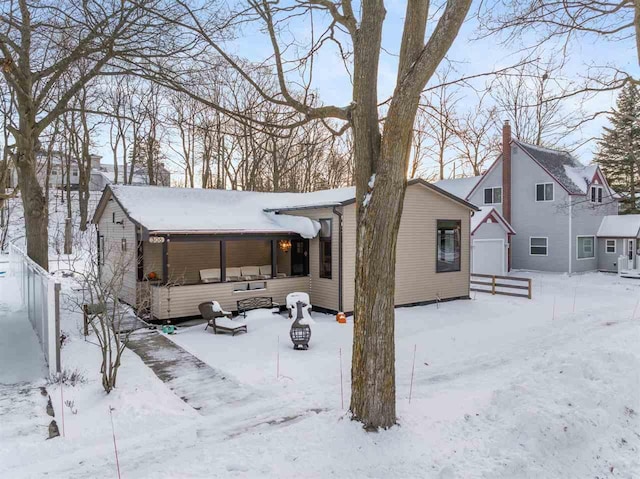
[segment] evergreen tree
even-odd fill
[[[630,83],[622,89],[617,100],[617,107],[611,114],[609,118],[611,126],[604,128],[604,132],[598,144],[599,148],[596,158],[613,189],[623,196],[623,213],[640,213],[640,92],[635,84]]]

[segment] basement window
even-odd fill
[[[502,187],[493,187],[491,188],[484,188],[484,205],[497,204],[502,204]]]
[[[436,252],[437,256],[436,273],[461,271],[461,220],[437,220],[437,233]]]

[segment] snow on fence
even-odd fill
[[[61,369],[60,361],[60,291],[61,285],[45,270],[28,257],[24,252],[13,244],[9,244],[11,275],[16,278],[20,288],[22,302],[27,311],[29,319],[40,343],[51,374],[59,373]]]
[[[471,273],[471,291],[490,293],[494,295],[505,295],[519,297],[532,298],[532,280],[529,278],[523,278],[511,276],[502,276],[482,274],[475,274]],[[526,285],[521,283],[527,283]]]

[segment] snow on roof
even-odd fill
[[[631,238],[640,237],[640,215],[610,215],[603,218],[597,233],[597,237],[616,237]]]
[[[515,234],[515,232],[511,226],[507,222],[504,218],[494,207],[490,206],[479,207],[481,208],[471,217],[470,224],[470,230],[472,234],[493,212],[494,216],[500,220],[500,224],[510,233]]]
[[[522,149],[530,155],[541,165],[571,194],[585,194],[587,188],[582,177],[585,168],[591,168],[586,167],[568,152],[546,148],[535,145],[528,144],[518,140],[514,140]],[[591,181],[593,175],[587,180]]]
[[[597,170],[597,165],[582,166],[578,167],[573,167],[566,165],[564,165],[565,172],[567,177],[579,188],[582,193],[586,194],[589,186]]]
[[[171,188],[152,186],[135,186],[111,185],[110,188],[117,200],[126,211],[130,218],[152,232],[175,232],[258,233],[297,233],[306,238],[316,237],[319,227],[318,223],[306,217],[281,214],[266,210],[284,209],[296,207],[303,208],[337,205],[354,198],[355,188],[345,188],[319,191],[310,193],[268,193],[247,191],[204,189]]]
[[[473,176],[475,177],[460,178],[441,180],[434,183],[434,185],[462,199],[466,199],[476,185],[483,176]]]

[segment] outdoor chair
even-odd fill
[[[240,281],[246,279],[242,277],[241,267],[227,267],[226,270],[226,280],[229,281]]]
[[[198,307],[202,316],[207,322],[205,330],[210,326],[213,328],[214,334],[218,334],[218,331],[223,332],[230,332],[234,337],[236,333],[242,332],[247,333],[247,324],[232,319],[232,313],[223,310],[217,301],[200,303]]]
[[[201,280],[204,283],[209,283],[220,282],[220,268],[212,268],[210,269],[204,269],[199,271]]]
[[[241,276],[246,279],[249,280],[258,279],[260,276],[260,271],[258,266],[244,266],[242,267],[241,268]]]

